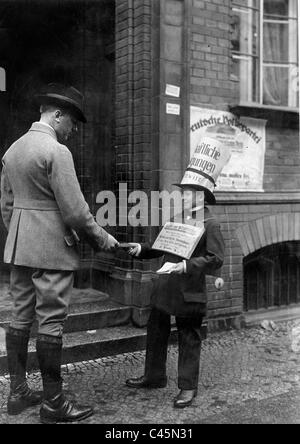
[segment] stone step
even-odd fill
[[[144,349],[146,345],[146,329],[134,327],[130,324],[131,308],[113,303],[107,295],[98,291],[91,289],[80,290],[74,289],[71,302],[68,319],[65,326],[63,356],[63,364],[92,360],[107,356],[136,351]],[[12,311],[10,306],[6,305],[5,309],[0,311],[0,374],[7,374],[7,359],[5,345],[5,333],[4,329],[7,327],[12,316]],[[28,371],[38,369],[35,348],[36,325],[32,332],[29,348],[28,363]],[[173,318],[170,340],[171,344],[175,342],[177,338],[177,334]],[[205,324],[202,329],[202,335],[205,339],[207,326]]]
[[[124,353],[145,349],[146,343],[146,329],[137,328],[127,325],[125,326],[105,328],[96,330],[92,332],[82,332],[68,333],[64,335],[63,357],[63,364],[92,360],[107,356],[111,356]],[[31,339],[29,344],[28,363],[28,371],[30,371],[38,369],[35,347],[35,340]],[[0,347],[0,375],[7,374],[7,363],[5,347]],[[177,335],[176,328],[172,328],[170,339],[170,343],[174,343],[177,339]]]
[[[287,307],[279,307],[259,310],[251,312],[244,313],[244,325],[247,327],[251,327],[259,325],[264,321],[269,320],[267,321],[272,321],[276,323],[291,321],[300,319],[300,308],[298,304],[294,304],[296,305],[291,305]]]
[[[64,328],[64,333],[70,333],[80,331],[93,330],[101,328],[123,325],[130,322],[131,311],[130,307],[121,306],[110,301],[104,301],[98,303],[96,307],[77,307],[78,311],[72,306]],[[12,313],[8,311],[0,314],[0,328],[6,329],[8,326],[12,317]],[[35,322],[32,329],[32,336],[36,337],[37,331],[37,323]]]

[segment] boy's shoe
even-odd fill
[[[144,376],[142,376],[137,378],[133,378],[126,380],[126,385],[132,388],[147,388],[152,389],[165,388],[167,384],[167,378],[155,381],[154,380],[150,380]]]
[[[174,407],[177,408],[184,408],[192,404],[193,400],[197,395],[197,390],[181,390],[179,394],[177,396],[174,401]]]

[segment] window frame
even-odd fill
[[[258,4],[254,6],[244,5],[239,4],[238,0],[232,0],[232,13],[244,11],[251,11],[251,21],[248,27],[248,33],[252,40],[252,23],[255,22],[254,13],[258,13],[258,49],[257,54],[249,51],[247,53],[240,51],[232,50],[232,61],[249,60],[248,73],[248,85],[246,82],[247,89],[246,100],[240,96],[240,106],[248,106],[253,105],[260,108],[269,108],[281,110],[286,109],[299,112],[300,100],[296,93],[290,85],[294,80],[291,73],[289,77],[288,98],[287,96],[288,105],[283,104],[279,105],[268,104],[264,103],[264,68],[272,66],[289,69],[290,74],[294,68],[299,82],[299,62],[300,57],[299,53],[300,49],[299,34],[299,12],[300,8],[298,2],[296,2],[295,17],[290,15],[284,16],[265,14],[264,9],[264,0],[258,0]],[[264,59],[264,29],[265,23],[272,23],[289,24],[292,19],[297,22],[296,28],[298,32],[295,45],[296,62],[290,61],[286,63],[280,63]],[[258,90],[255,96],[253,95],[254,87],[254,83],[252,77],[253,67],[254,63],[258,63],[258,70],[254,75],[259,77],[256,81],[258,85]],[[291,37],[289,34],[289,46],[291,42]],[[236,80],[236,78],[233,74],[231,79]],[[238,81],[241,82],[240,76]]]

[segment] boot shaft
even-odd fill
[[[6,334],[6,342],[7,358],[8,368],[10,376],[11,386],[11,392],[15,392],[26,383],[26,372],[28,351],[29,333],[30,332],[19,330],[9,327],[9,328]]]
[[[62,393],[61,365],[62,357],[62,339],[45,335],[38,335],[36,345],[37,355],[42,378],[43,383],[44,395],[45,400],[49,400]]]

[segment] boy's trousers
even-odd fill
[[[198,386],[201,345],[201,328],[203,317],[198,316],[197,318],[186,318],[176,317],[176,321],[178,332],[178,387],[182,390],[196,390]],[[171,329],[171,316],[153,307],[151,312],[147,327],[147,341],[145,371],[145,377],[150,381],[157,382],[166,380],[166,369],[168,342]]]

